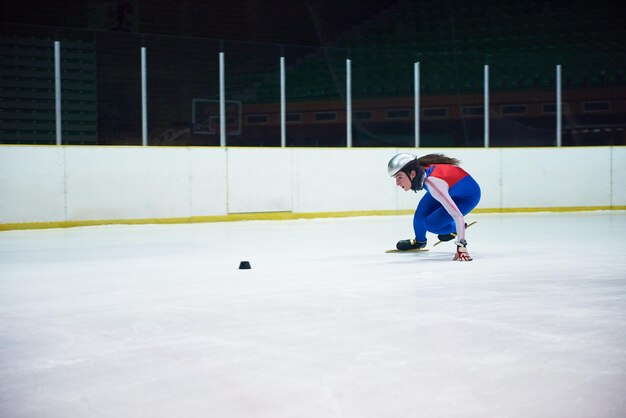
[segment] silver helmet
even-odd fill
[[[391,177],[395,176],[398,172],[402,170],[407,164],[415,160],[417,160],[417,156],[411,154],[405,153],[399,153],[390,160],[388,164],[388,172]]]

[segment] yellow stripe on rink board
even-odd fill
[[[93,220],[71,221],[44,222],[0,223],[0,231],[62,228],[110,225],[174,224],[220,222],[247,221],[270,220],[285,220],[371,216],[392,216],[412,214],[414,210],[384,210],[362,211],[328,212],[317,212],[303,213],[281,212],[245,213],[211,216],[204,216],[173,218],[116,219],[110,220]],[[626,210],[626,206],[583,206],[579,207],[547,207],[525,208],[479,208],[472,211],[472,213],[520,213],[543,212],[569,212],[611,210]]]
[[[90,226],[113,225],[119,224],[128,225],[157,224],[171,224],[196,223],[247,221],[270,220],[284,220],[330,218],[366,216],[387,216],[408,214],[413,213],[413,210],[380,210],[378,211],[358,211],[336,212],[319,212],[303,213],[281,212],[242,213],[225,215],[170,218],[115,219],[103,220],[65,221],[47,222],[10,223],[0,224],[0,231],[15,230],[39,229],[62,228]]]

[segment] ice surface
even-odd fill
[[[384,254],[399,239],[411,237],[411,216],[168,225],[114,226],[0,233],[0,415],[4,417],[316,417],[624,417],[626,413],[626,215],[625,211],[551,214],[470,215],[467,219],[480,221],[466,233],[473,263],[452,262],[453,243],[445,243],[424,254]],[[238,270],[241,260],[251,261],[252,270]]]

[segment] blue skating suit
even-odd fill
[[[416,239],[421,241],[425,240],[427,231],[436,234],[448,234],[456,231],[458,240],[465,239],[465,225],[464,216],[477,206],[481,196],[481,191],[477,182],[466,172],[460,167],[447,164],[434,164],[425,167],[425,176],[424,187],[426,193],[419,203],[414,214],[413,224]]]

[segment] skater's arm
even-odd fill
[[[443,180],[436,177],[431,176],[426,178],[425,183],[428,187],[428,189],[433,197],[434,198],[443,205],[443,206],[455,221],[457,236],[458,240],[465,240],[465,223],[463,215],[449,194],[449,188],[447,183]]]

